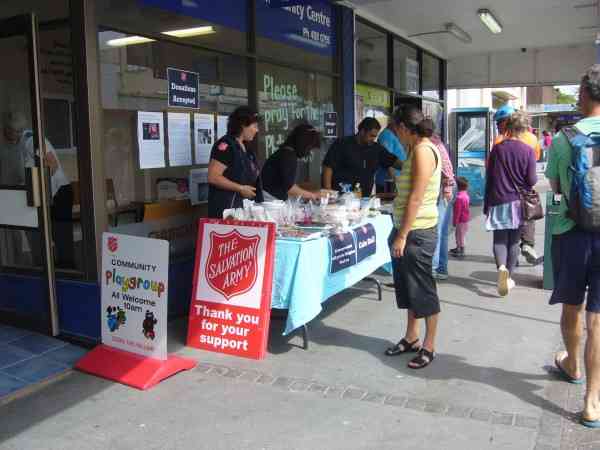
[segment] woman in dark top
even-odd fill
[[[520,136],[529,130],[529,120],[527,114],[521,111],[517,111],[509,118],[507,126],[508,138],[493,147],[488,162],[484,208],[484,212],[487,216],[486,229],[494,232],[493,245],[495,258],[498,269],[498,291],[501,296],[506,296],[515,285],[511,276],[517,264],[519,252],[520,234],[519,229],[523,222],[520,198],[520,191],[530,191],[537,182],[535,155],[530,146],[519,140]]]
[[[286,140],[275,153],[270,156],[262,169],[261,178],[266,199],[270,196],[280,200],[287,200],[288,196],[301,197],[305,199],[315,200],[319,198],[319,194],[302,189],[296,183],[298,160],[305,158],[315,149],[320,147],[320,134],[313,125],[303,124],[295,127]]]
[[[256,157],[252,151],[246,147],[246,143],[253,141],[258,131],[258,114],[249,107],[243,106],[237,108],[229,117],[227,134],[216,142],[212,148],[208,171],[209,192],[208,197],[208,215],[212,218],[222,218],[224,209],[239,208],[243,207],[243,199],[253,199],[262,200],[262,193],[259,180],[259,172]]]

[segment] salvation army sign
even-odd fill
[[[195,109],[199,108],[199,78],[198,73],[171,68],[167,68],[168,94],[168,107],[190,108]]]
[[[229,301],[232,297],[243,294],[251,290],[256,282],[258,265],[257,256],[258,245],[261,239],[258,235],[250,237],[243,236],[235,229],[226,234],[220,234],[216,232],[210,232],[210,249],[205,268],[206,279],[210,287],[221,294]]]
[[[167,241],[104,233],[103,240],[101,303],[102,322],[101,327],[103,344],[126,351],[162,360],[167,360],[168,267],[169,259],[169,245]]]
[[[270,314],[275,235],[274,225],[270,223],[201,219],[199,224],[194,283],[190,310],[187,345],[192,347],[256,359],[261,359],[265,356]]]

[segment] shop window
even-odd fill
[[[209,153],[213,142],[225,133],[227,116],[237,107],[248,103],[247,80],[247,59],[162,41],[145,42],[118,48],[109,45],[109,41],[129,36],[114,31],[106,30],[99,32],[101,85],[103,116],[103,146],[107,187],[107,209],[110,226],[121,226],[133,222],[160,217],[166,210],[157,214],[149,213],[159,202],[186,200],[177,204],[175,212],[195,214],[205,198],[189,186],[191,175],[207,167]],[[167,68],[176,69],[183,78],[198,76],[198,108],[168,107]],[[176,129],[175,117],[183,120]],[[146,121],[140,113],[151,113]]]
[[[269,0],[256,0],[257,52],[271,59],[327,71],[333,71],[336,52],[336,9],[329,1],[321,0],[306,0],[290,6],[280,6]]]
[[[423,100],[422,105],[422,109],[424,114],[426,118],[433,120],[435,127],[435,133],[440,137],[444,138],[444,108],[442,104],[438,102]]]
[[[44,98],[44,121],[46,138],[50,140],[56,150],[73,150],[75,146],[74,143],[74,136],[75,126],[73,122],[73,102],[71,99],[57,98]]]
[[[423,96],[436,99],[441,99],[440,90],[441,60],[425,53],[423,55]]]
[[[208,8],[206,2],[190,1],[134,0],[97,0],[98,21],[102,25],[137,33],[154,36],[158,39],[166,32],[172,39],[180,40],[182,43],[220,50],[247,51],[247,27],[248,17],[246,0],[222,0],[211,2]]]
[[[369,26],[357,20],[356,25],[356,61],[357,78],[359,81],[386,86],[388,85],[388,79],[387,34]]]
[[[417,49],[394,39],[394,88],[399,91],[416,95],[419,95],[419,69],[418,54]]]
[[[274,65],[262,63],[258,65],[259,111],[263,119],[263,126],[259,135],[259,156],[264,159],[271,155],[285,139],[290,131],[297,125],[303,123],[310,123],[323,133],[324,129],[324,112],[336,112],[335,103],[335,87],[333,78],[308,72],[290,69]],[[307,182],[314,187],[320,186],[320,165],[326,149],[331,142],[324,140],[320,151],[314,151],[309,161],[300,162],[298,182]]]

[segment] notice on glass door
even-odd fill
[[[194,126],[195,148],[195,160],[196,164],[205,165],[209,163],[210,155],[215,139],[214,140],[215,124],[214,115],[210,114],[194,114]]]
[[[164,127],[164,118],[162,112],[148,112],[138,111],[138,138],[139,160],[140,169],[165,168],[165,150]]]
[[[217,119],[217,138],[219,139],[226,135],[227,133],[228,116],[220,115],[219,115]]]
[[[170,167],[184,166],[188,166],[192,165],[191,143],[191,137],[190,133],[191,125],[190,115],[187,113],[168,113],[168,122],[169,162]]]

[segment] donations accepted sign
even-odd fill
[[[195,109],[199,108],[199,80],[198,73],[171,68],[167,68],[168,92],[168,106],[171,107],[190,108]]]
[[[274,225],[270,223],[201,219],[199,224],[193,292],[190,308],[187,345],[192,347],[256,359],[262,359],[266,351],[270,315],[275,233]]]
[[[167,360],[168,273],[169,253],[169,243],[163,240],[151,239],[108,233],[103,233],[102,272],[102,323],[101,327],[103,344],[130,352],[162,360]]]

